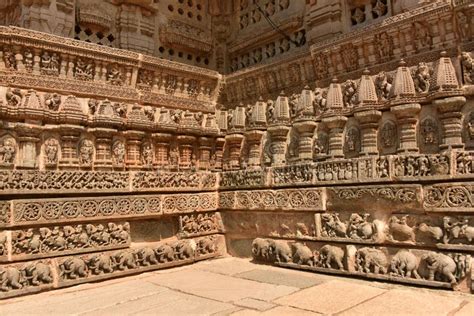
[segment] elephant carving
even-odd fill
[[[324,245],[326,246],[321,247],[318,253],[317,254],[319,258],[318,259],[318,260],[323,267],[328,268],[333,268],[334,264],[339,270],[343,270],[344,268],[343,262],[344,258],[344,250],[341,248],[334,246],[328,245]]]
[[[295,243],[291,246],[294,248],[293,258],[293,262],[294,262],[299,265],[306,265],[313,266],[315,262],[314,261],[314,255],[310,248],[305,245],[306,244],[299,243]]]
[[[16,268],[14,267],[8,267],[4,268],[0,268],[0,290],[5,291],[7,291],[17,289],[21,289],[22,287],[22,275],[20,271]]]
[[[136,256],[136,260],[139,265],[147,266],[158,263],[158,261],[156,257],[155,252],[152,248],[146,247],[138,250],[137,249]]]
[[[292,252],[290,247],[286,241],[275,240],[270,242],[270,255],[275,261],[279,263],[282,262],[291,262],[292,260]]]
[[[176,243],[175,247],[175,257],[179,260],[185,260],[193,257],[196,246],[195,244],[188,240],[181,240]]]
[[[456,264],[454,260],[450,257],[446,255],[440,253],[430,252],[430,253],[423,255],[421,259],[426,263],[426,266],[429,272],[429,277],[427,278],[431,281],[437,280],[442,281],[447,281],[453,284],[457,283],[455,276],[456,268]]]
[[[161,263],[170,262],[174,260],[174,255],[175,251],[174,251],[173,247],[167,244],[162,244],[164,245],[160,245],[155,251],[156,256],[159,262]]]
[[[387,264],[388,266],[387,258],[384,252],[380,250],[372,248],[365,247],[359,249],[356,254],[356,262],[359,271],[367,273],[371,273],[372,272],[376,274],[380,273],[384,275],[387,271]]]
[[[417,271],[419,265],[418,258],[412,253],[406,250],[400,250],[392,257],[390,265],[391,274],[397,276],[420,279],[421,278]]]
[[[260,238],[256,238],[252,243],[252,253],[254,258],[266,261],[270,260],[270,241],[266,239]]]
[[[33,264],[33,263],[28,265],[22,270],[23,276],[25,283],[33,285],[38,285],[42,283],[44,284],[48,284],[52,282],[52,276],[51,269],[49,265],[41,262],[37,262],[39,263]]]
[[[130,251],[121,251],[119,252],[114,254],[113,259],[115,263],[115,267],[120,270],[123,271],[121,270],[136,268],[136,258],[134,253]]]
[[[88,266],[92,273],[98,275],[104,273],[109,273],[113,272],[114,263],[110,256],[105,254],[96,254],[98,255],[94,255],[89,259],[88,264]]]
[[[79,277],[86,277],[88,273],[88,269],[85,262],[82,259],[78,258],[68,258],[60,265],[60,269],[61,271],[60,276],[61,276],[65,279],[76,279]]]
[[[209,238],[204,238],[200,240],[199,241],[197,247],[199,249],[199,253],[202,254],[208,254],[213,253],[215,252],[217,248],[215,242],[215,238],[207,237]]]

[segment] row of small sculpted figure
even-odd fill
[[[71,280],[138,268],[143,267],[171,262],[193,259],[195,255],[203,255],[212,254],[217,251],[216,236],[210,236],[198,240],[197,242],[193,240],[181,240],[174,243],[167,244],[163,244],[155,248],[147,247],[134,250],[124,250],[113,253],[101,253],[78,257],[70,257],[59,262],[59,276],[61,281]],[[53,273],[51,265],[45,261],[36,261],[24,265],[16,264],[0,266],[0,291],[7,292],[13,290],[18,290],[24,288],[53,283]]]
[[[14,231],[12,239],[12,249],[14,254],[34,254],[64,251],[78,249],[102,247],[125,244],[129,241],[130,235],[130,228],[129,223],[119,224],[109,223],[105,226],[101,224],[96,225],[92,224],[59,227],[57,226],[52,229],[46,227],[42,227],[37,230],[30,228],[26,230]]]
[[[400,216],[391,216],[386,224],[379,220],[370,220],[370,214],[366,214],[352,213],[347,221],[341,220],[338,213],[325,213],[321,215],[322,228],[321,233],[322,237],[339,238],[348,238],[356,240],[372,240],[383,241],[386,237],[389,241],[396,242],[402,242],[415,243],[419,233],[429,237],[434,241],[449,244],[455,242],[471,243],[474,239],[474,227],[469,225],[469,217],[457,217],[444,216],[442,219],[442,225],[432,225],[432,223],[423,221],[411,224],[407,222],[408,215]]]
[[[166,243],[154,248],[150,247],[146,247],[134,250],[124,250],[113,253],[103,253],[80,257],[71,257],[66,259],[59,264],[60,272],[60,278],[63,280],[70,280],[108,273],[127,270],[185,260],[192,259],[197,255],[205,255],[217,252],[216,236],[208,236],[197,241],[191,240],[182,240],[172,243]]]
[[[466,271],[470,270],[470,257],[462,254],[445,254],[429,251],[425,252],[420,258],[408,250],[401,249],[389,259],[385,252],[379,249],[367,247],[358,248],[355,254],[355,270],[361,273],[369,273],[387,275],[406,278],[424,279],[432,281],[448,282],[455,285],[466,276]],[[318,250],[312,250],[302,242],[291,243],[279,240],[256,238],[252,244],[252,254],[256,260],[274,263],[294,263],[298,265],[304,265],[331,269],[348,270],[344,263],[346,258],[345,250],[341,247],[330,245],[324,245]]]

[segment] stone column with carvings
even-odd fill
[[[59,129],[61,142],[61,154],[58,166],[61,169],[75,169],[79,167],[78,150],[78,142],[80,134],[84,128],[80,126],[72,125],[60,125]]]
[[[317,123],[313,121],[302,121],[294,123],[293,127],[298,131],[298,152],[300,161],[313,161],[313,141],[314,131],[317,126]]]
[[[289,125],[290,123],[290,113],[288,96],[287,98],[282,92],[273,105],[270,104],[267,110],[268,115],[267,116],[270,124],[267,130],[271,142],[270,149],[272,157],[272,166],[276,166],[285,164],[286,160],[287,138],[290,129]]]
[[[94,163],[94,169],[99,170],[110,170],[113,168],[112,155],[112,138],[116,131],[112,129],[104,128],[96,128],[92,130],[92,131],[95,136],[96,143],[95,152],[96,157]]]
[[[419,152],[419,149],[417,143],[416,125],[418,120],[417,117],[421,109],[421,105],[416,103],[412,103],[408,104],[403,104],[391,107],[391,112],[393,112],[397,118],[400,130],[399,140],[399,146],[397,150],[398,153],[408,153],[412,152],[415,153]]]
[[[410,69],[403,60],[401,60],[395,76],[391,97],[396,105],[392,106],[390,110],[397,118],[400,133],[399,136],[400,140],[397,152],[402,153],[419,152],[417,141],[416,127],[418,119],[418,115],[421,110],[421,105],[417,103],[412,103],[409,99],[415,96],[416,92]]]
[[[192,136],[183,135],[179,135],[177,138],[179,149],[179,170],[187,170],[193,168],[197,163],[197,159],[194,152],[194,144],[196,141],[196,137]]]
[[[365,155],[378,155],[377,133],[378,123],[382,115],[383,114],[379,111],[371,109],[378,104],[378,99],[374,83],[370,76],[369,70],[365,69],[362,76],[357,92],[358,104],[359,111],[353,114],[358,121],[361,128],[361,150],[360,154]]]
[[[361,150],[360,154],[365,155],[378,155],[377,137],[377,133],[378,123],[382,115],[381,111],[373,110],[366,110],[354,113],[354,117],[359,121],[361,129]]]
[[[39,136],[41,132],[41,128],[40,126],[28,123],[18,123],[15,129],[18,133],[19,151],[19,156],[20,158],[17,165],[17,168],[28,169],[33,169],[38,167],[38,158],[37,145],[40,139]]]
[[[223,158],[224,152],[225,138],[223,137],[217,137],[215,140],[215,146],[214,153],[211,160],[211,166],[214,171],[222,171],[223,167]]]
[[[170,142],[172,138],[172,134],[162,133],[155,133],[151,135],[154,141],[155,149],[155,159],[154,166],[158,169],[162,169],[167,168],[170,162],[169,160]]]
[[[201,170],[209,170],[210,168],[211,153],[212,145],[211,147],[212,141],[212,139],[208,137],[200,137],[199,140],[199,153],[198,157],[199,161],[198,169]]]
[[[261,151],[262,153],[261,144],[261,140],[265,132],[258,130],[250,130],[245,132],[245,138],[247,143],[248,149],[248,168],[260,168],[261,162]]]
[[[322,118],[322,122],[327,126],[329,130],[329,134],[328,149],[329,149],[328,156],[332,158],[340,158],[344,157],[343,146],[343,137],[344,127],[348,119],[348,118],[344,116],[337,115],[335,116],[326,117]]]
[[[242,134],[234,133],[225,136],[225,145],[227,152],[227,169],[232,170],[236,170],[240,169],[240,163],[241,149],[244,137]]]
[[[446,52],[441,52],[439,60],[435,63],[432,86],[435,97],[439,94],[440,98],[433,102],[439,112],[439,116],[443,126],[443,142],[440,146],[441,151],[447,151],[459,149],[463,149],[464,145],[462,139],[462,114],[461,110],[466,103],[466,98],[463,96],[459,96],[459,83],[451,59],[448,57]]]
[[[140,131],[135,131],[132,130],[123,132],[126,139],[126,157],[125,162],[128,170],[137,170],[141,169],[142,165],[141,160],[141,143],[145,133]]]

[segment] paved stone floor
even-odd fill
[[[254,264],[248,260],[233,258],[224,258],[211,261],[201,262],[194,265],[149,273],[93,284],[86,284],[61,290],[7,300],[0,302],[0,315],[189,315],[311,315],[322,314],[357,315],[474,315],[474,295],[461,294],[449,291],[424,289],[316,274]]]

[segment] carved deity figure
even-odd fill
[[[84,139],[81,143],[79,149],[79,160],[81,165],[91,165],[93,161],[94,147],[94,145],[92,141],[88,139]]]
[[[429,118],[424,120],[421,124],[421,133],[423,141],[423,143],[427,145],[436,144],[438,143],[438,128],[435,121]]]
[[[431,71],[427,64],[423,62],[420,62],[417,67],[415,71],[414,69],[413,76],[416,91],[419,93],[428,93],[430,88]]]
[[[343,91],[344,103],[346,107],[353,106],[356,104],[356,100],[357,86],[356,82],[353,80],[347,80],[343,85]]]
[[[33,62],[34,57],[30,49],[26,49],[23,55],[23,61],[25,68],[29,71],[31,71],[33,68],[34,60]]]
[[[392,86],[391,81],[391,77],[389,77],[386,73],[382,71],[376,76],[375,80],[375,84],[376,90],[379,100],[384,101],[388,100]]]
[[[382,32],[384,33],[376,34],[374,37],[374,45],[376,48],[376,53],[379,60],[380,61],[386,60],[386,59],[392,57],[393,53],[394,46],[392,37],[386,32]]]
[[[114,85],[121,85],[123,84],[122,75],[120,68],[116,64],[112,64],[107,71],[107,73],[106,77],[108,82]]]
[[[13,164],[16,156],[16,144],[15,140],[11,137],[8,137],[4,138],[2,143],[0,146],[0,161],[2,164],[9,165]]]
[[[177,146],[176,146],[170,150],[169,158],[170,162],[170,165],[173,167],[177,167],[179,164],[180,157],[179,156],[179,150]]]
[[[44,146],[45,154],[45,163],[48,165],[54,165],[58,162],[59,142],[54,138],[49,138],[45,143],[45,148]]]
[[[8,106],[17,107],[21,105],[22,97],[22,93],[20,89],[16,88],[12,89],[13,88],[8,88],[6,94],[6,98]]]
[[[463,74],[464,83],[467,84],[473,84],[474,82],[474,60],[468,52],[462,52],[461,57],[461,62]]]
[[[315,96],[314,103],[314,110],[315,114],[320,114],[326,111],[327,109],[327,91],[320,88],[316,88],[314,92]]]
[[[112,149],[112,153],[113,159],[114,164],[118,165],[122,165],[125,161],[125,146],[123,142],[121,141],[116,141],[113,145]]]
[[[59,58],[56,52],[51,55],[46,51],[44,51],[41,57],[40,67],[42,75],[43,74],[50,75],[54,75],[59,73]]]
[[[47,93],[45,96],[45,104],[47,107],[49,109],[53,111],[58,111],[61,103],[61,96],[58,94],[56,93],[52,93],[54,94]]]
[[[84,80],[92,80],[94,75],[94,66],[93,62],[89,61],[86,61],[81,58],[78,58],[76,62],[75,69],[75,76],[77,79]]]
[[[149,142],[145,142],[142,146],[141,154],[142,156],[142,161],[145,166],[151,166],[153,162],[153,152],[151,144]]]

